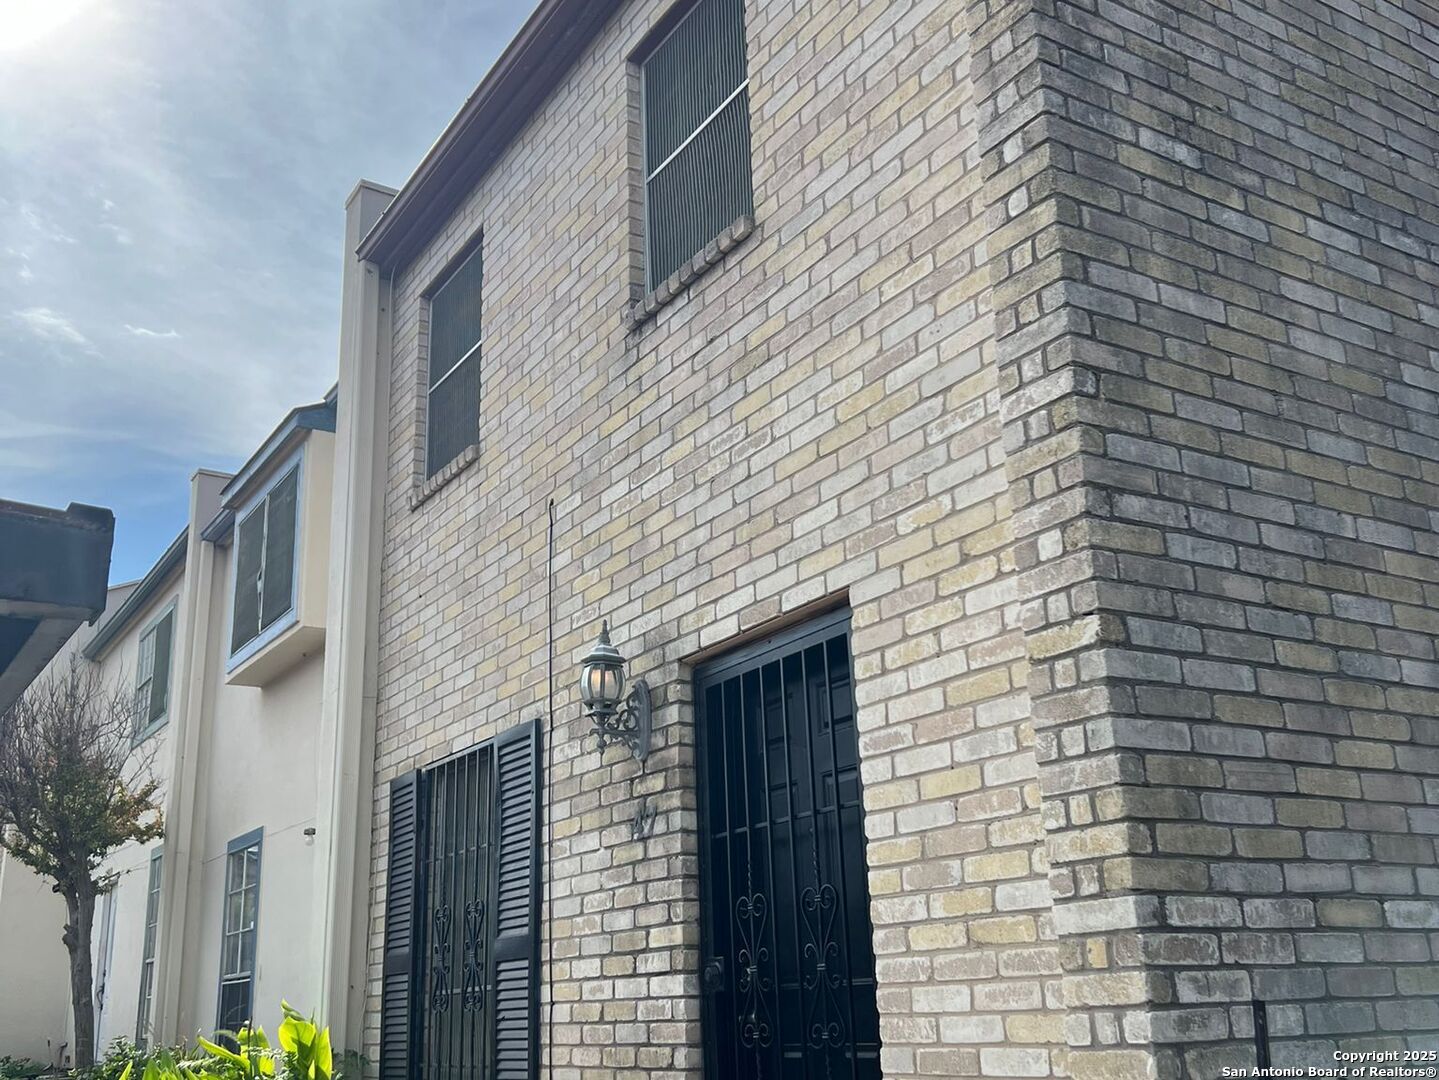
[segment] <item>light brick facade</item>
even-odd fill
[[[640,274],[635,77],[626,60],[669,4],[626,2],[419,256],[393,268],[389,456],[380,592],[369,1053],[376,1045],[389,779],[553,708],[544,778],[550,886],[540,1019],[546,1057],[563,1080],[699,1077],[701,1041],[692,661],[824,602],[850,604],[885,1076],[1207,1076],[1254,1059],[1251,999],[1267,1000],[1275,1064],[1331,1064],[1334,1050],[1439,1046],[1439,661],[1439,484],[1436,112],[1439,13],[1426,3],[990,0],[747,5],[755,199],[754,229],[667,304],[633,326]],[[479,450],[426,486],[422,473],[425,290],[481,229],[486,267]],[[657,747],[644,766],[585,737],[573,682],[602,618],[657,696]],[[553,701],[548,688],[547,505],[555,500]],[[651,837],[634,841],[629,825],[641,796],[660,808]]]

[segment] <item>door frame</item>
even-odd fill
[[[697,822],[700,942],[699,962],[702,1074],[708,1080],[729,1080],[718,1076],[713,1058],[715,1039],[713,995],[704,988],[704,969],[712,950],[710,919],[707,913],[707,880],[711,871],[708,850],[708,812],[702,759],[704,741],[699,728],[706,721],[703,712],[704,691],[710,686],[728,679],[738,672],[758,667],[772,656],[776,658],[799,651],[844,633],[850,657],[851,694],[855,691],[854,657],[850,643],[852,609],[846,604],[775,631],[771,634],[744,644],[696,665],[691,680],[694,697],[695,743],[695,774]],[[870,899],[866,878],[864,901],[867,918]],[[863,759],[857,753],[857,763],[862,769]]]

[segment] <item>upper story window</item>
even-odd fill
[[[231,650],[232,658],[268,633],[277,631],[294,620],[298,523],[297,503],[300,465],[297,461],[240,514],[234,545],[235,578]]]
[[[140,640],[137,665],[136,706],[134,725],[136,738],[141,737],[162,724],[167,716],[174,620],[173,606],[146,629]]]
[[[482,282],[483,264],[481,246],[476,246],[429,295],[426,477],[430,477],[477,441],[479,424]]]
[[[740,217],[753,214],[750,122],[743,0],[700,0],[648,54],[642,62],[646,195],[648,288],[654,289]]]

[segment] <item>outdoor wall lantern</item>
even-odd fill
[[[605,620],[599,638],[582,661],[580,683],[581,697],[588,717],[593,725],[591,733],[597,736],[600,750],[612,744],[627,745],[637,760],[644,761],[650,749],[651,733],[651,693],[644,679],[636,680],[625,697],[624,659],[611,642]]]

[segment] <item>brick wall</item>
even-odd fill
[[[555,998],[553,1055],[559,1077],[699,1075],[697,858],[690,656],[813,603],[849,594],[886,1076],[1047,1075],[1063,1041],[1033,738],[1028,713],[983,251],[984,221],[962,10],[932,0],[863,8],[837,3],[748,5],[757,228],[725,261],[633,333],[622,323],[635,278],[630,126],[635,100],[625,58],[664,9],[658,2],[627,5],[424,255],[394,278],[395,378],[382,588],[373,973],[384,909],[386,783],[395,775],[545,710],[545,501],[557,500],[556,605],[557,710],[551,779],[554,959],[543,980]],[[420,434],[416,413],[426,285],[482,226],[486,267],[484,388],[479,456],[412,509]],[[658,748],[643,769],[617,750],[601,758],[583,734],[571,682],[602,617],[657,695]],[[633,842],[628,825],[641,795],[661,811],[651,839]],[[377,1040],[373,982],[368,1041]]]
[[[1435,841],[1439,795],[1438,538],[1435,252],[1439,218],[1434,121],[1439,14],[1430,3],[1059,2],[971,4],[988,203],[994,208],[995,311],[1026,628],[1074,1075],[1215,1077],[1222,1067],[1254,1064],[1251,999],[1267,1000],[1275,1065],[1335,1065],[1335,1053],[1439,1045]]]
[[[726,258],[636,330],[624,320],[637,283],[631,53],[664,6],[640,0],[625,7],[435,240],[394,278],[394,382],[383,560],[370,1029],[373,1051],[385,857],[385,786],[393,776],[546,710],[546,504],[555,498],[556,719],[548,799],[553,866],[552,1059],[564,1079],[699,1076],[698,911],[691,658],[828,598],[851,603],[885,1076],[1207,1077],[1254,1060],[1250,1001],[1268,1001],[1275,1064],[1330,1064],[1336,1051],[1435,1045],[1439,798],[1439,558],[1434,324],[1436,12],[1426,3],[1000,0],[748,5],[757,224]],[[480,227],[485,231],[486,328],[480,448],[432,490],[418,488],[424,290]],[[603,619],[658,697],[658,747],[645,767],[581,740],[575,665]],[[650,839],[632,841],[628,823],[641,796],[661,811]]]

